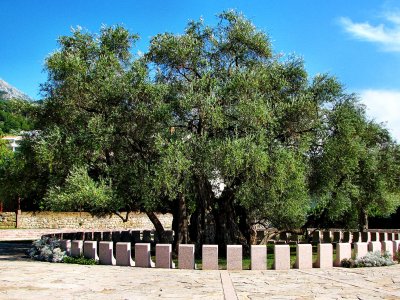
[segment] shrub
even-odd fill
[[[374,267],[389,266],[394,264],[394,262],[389,253],[384,253],[383,255],[379,252],[369,252],[368,254],[363,257],[355,259],[356,260],[350,259],[343,259],[341,262],[341,266],[344,267],[350,268],[365,267]]]
[[[62,251],[60,247],[60,240],[44,237],[44,238],[37,240],[32,243],[32,248],[27,251],[28,256],[33,259],[41,261],[54,262],[61,262],[66,255],[65,251]]]
[[[354,267],[354,260],[352,259],[343,259],[341,262],[341,266],[345,268],[349,268]]]
[[[64,263],[73,264],[89,265],[93,265],[97,264],[97,261],[94,259],[89,259],[82,256],[75,258],[76,257],[65,256],[63,260]]]

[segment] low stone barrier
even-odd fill
[[[203,245],[202,248],[202,269],[207,270],[218,270],[218,245]]]
[[[195,246],[192,244],[186,244],[182,245],[183,244],[179,245],[178,262],[178,268],[181,269],[195,269]]]
[[[83,252],[83,240],[73,240],[71,243],[71,256],[74,257],[78,257],[82,256]]]
[[[97,242],[95,241],[85,241],[83,247],[83,254],[85,258],[97,260],[98,262],[99,258],[97,252]]]
[[[157,244],[156,247],[156,260],[155,267],[158,268],[165,268],[169,269],[171,268],[175,268],[175,264],[172,260],[172,245],[170,244]]]
[[[295,268],[300,269],[309,269],[313,267],[312,256],[312,245],[310,244],[298,244],[296,247],[296,257]]]
[[[337,243],[336,246],[336,258],[334,262],[334,266],[339,267],[341,266],[341,261],[344,259],[350,259],[352,255],[351,248],[351,244],[349,243]]]
[[[130,242],[116,242],[114,258],[114,243],[111,241],[101,241],[65,240],[61,240],[61,246],[62,250],[69,251],[71,256],[76,257],[82,256],[98,260],[100,264],[108,265],[129,266],[148,268],[154,267],[159,268],[176,268],[172,260],[172,244],[156,244],[156,262],[154,263],[151,258],[151,243],[135,243],[135,259],[133,260]],[[352,256],[352,245],[349,243],[336,243],[336,258],[333,262],[333,243],[320,243],[317,247],[317,259],[313,264],[313,259],[312,244],[296,244],[296,263],[291,267],[290,260],[290,246],[286,244],[274,245],[274,259],[273,268],[276,270],[288,270],[293,267],[298,269],[327,268],[338,267],[343,259],[350,259]],[[392,256],[396,252],[400,250],[400,240],[394,241],[372,242],[359,242],[354,244],[355,258],[359,258],[366,255],[369,247],[370,252],[380,250],[387,252]],[[178,269],[196,269],[195,260],[195,246],[192,244],[181,244],[179,247],[178,260]],[[202,270],[218,270],[218,245],[203,245],[202,250]],[[253,245],[251,248],[251,260],[250,269],[255,270],[267,270],[267,247],[264,245]],[[227,270],[242,270],[243,260],[243,250],[241,245],[227,245]]]
[[[365,256],[368,252],[368,243],[356,242],[358,243],[354,243],[355,257],[355,258],[359,258]]]
[[[383,241],[382,244],[382,252],[385,253],[387,253],[393,260],[393,253],[394,255],[393,248],[393,241],[389,240],[391,241]]]
[[[227,248],[227,270],[242,270],[242,245],[228,245]]]
[[[57,238],[63,240],[73,240],[96,241],[98,242],[103,241],[113,241],[115,245],[118,242],[129,242],[133,245],[140,242],[145,243],[155,243],[159,240],[155,231],[156,230],[142,230],[144,231],[136,230],[118,230],[114,231],[91,231],[69,232],[52,233],[50,234],[42,235],[42,238]],[[167,243],[172,243],[174,238],[174,232],[171,230],[165,230],[165,234],[167,238]]]
[[[400,240],[394,240],[393,243],[393,252],[396,259],[396,253],[399,252],[400,252]]]
[[[151,256],[151,251],[150,247],[151,247],[150,243],[136,243],[135,246],[135,266],[140,267],[148,268],[151,267],[155,267],[155,263],[152,261]]]
[[[116,245],[116,265],[121,266],[135,266],[135,262],[132,260],[131,249],[131,243],[123,242],[118,242]]]
[[[99,243],[99,262],[100,264],[109,265],[116,265],[116,259],[114,258],[113,251],[113,244],[112,242],[102,241],[100,242]]]
[[[328,243],[320,243],[322,244],[318,244],[317,259],[315,266],[318,268],[331,268],[333,265],[333,249],[332,244]]]
[[[251,270],[265,270],[267,267],[267,249],[266,245],[251,245]]]
[[[378,241],[374,242],[369,242],[368,246],[368,250],[371,252],[381,252],[382,250],[382,243]]]
[[[288,245],[275,245],[274,248],[274,269],[277,270],[286,270],[290,269],[290,246]]]

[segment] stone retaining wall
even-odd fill
[[[17,217],[18,228],[31,229],[55,229],[59,228],[82,229],[154,229],[153,225],[146,214],[134,212],[130,213],[128,221],[124,222],[117,215],[108,215],[101,217],[97,217],[85,212],[21,212]],[[0,226],[4,227],[8,226],[9,227],[15,226],[15,213],[11,212],[1,213],[1,215]],[[165,229],[171,229],[172,223],[172,215],[168,214],[156,214],[163,225]],[[10,222],[13,218],[14,223]]]
[[[1,212],[0,215],[0,228],[14,228],[16,225],[16,214],[13,212]]]

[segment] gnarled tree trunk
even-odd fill
[[[185,196],[181,193],[179,193],[177,198],[174,202],[173,217],[172,228],[175,234],[174,238],[173,249],[175,254],[178,254],[179,244],[186,244],[189,242],[188,229],[188,221],[187,208]]]
[[[218,211],[215,213],[217,226],[216,228],[217,230],[216,241],[219,246],[219,253],[222,257],[226,255],[226,245],[232,245],[239,244],[245,246],[245,253],[248,249],[248,243],[244,235],[239,226],[247,227],[243,224],[245,216],[241,215],[239,217],[235,209],[233,201],[234,199],[234,194],[230,189],[225,189],[222,194],[218,201]]]
[[[196,255],[200,256],[202,251],[202,244],[215,244],[216,228],[215,219],[213,213],[213,207],[215,203],[215,198],[212,189],[211,185],[208,180],[204,177],[197,178],[197,183],[196,190],[197,188],[198,205],[195,212],[191,216],[189,229],[190,239],[195,243],[196,247]]]
[[[363,207],[359,211],[359,230],[362,232],[364,232],[368,230],[368,214]]]
[[[162,224],[159,220],[157,216],[154,212],[146,212],[147,215],[154,226],[160,241],[160,243],[166,243],[168,242],[163,225]]]

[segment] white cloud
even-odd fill
[[[377,25],[371,25],[369,22],[357,23],[346,17],[339,18],[339,21],[346,31],[356,38],[362,40],[379,44],[383,50],[387,51],[396,52],[400,52],[400,12],[397,12],[384,15],[385,23]]]
[[[386,123],[386,126],[389,130],[394,138],[400,143],[400,119],[399,115],[400,109],[400,91],[388,90],[376,90],[370,89],[368,90],[364,90],[359,93],[361,98],[361,102],[366,105],[367,109],[367,115],[374,119],[376,121],[382,123]]]

